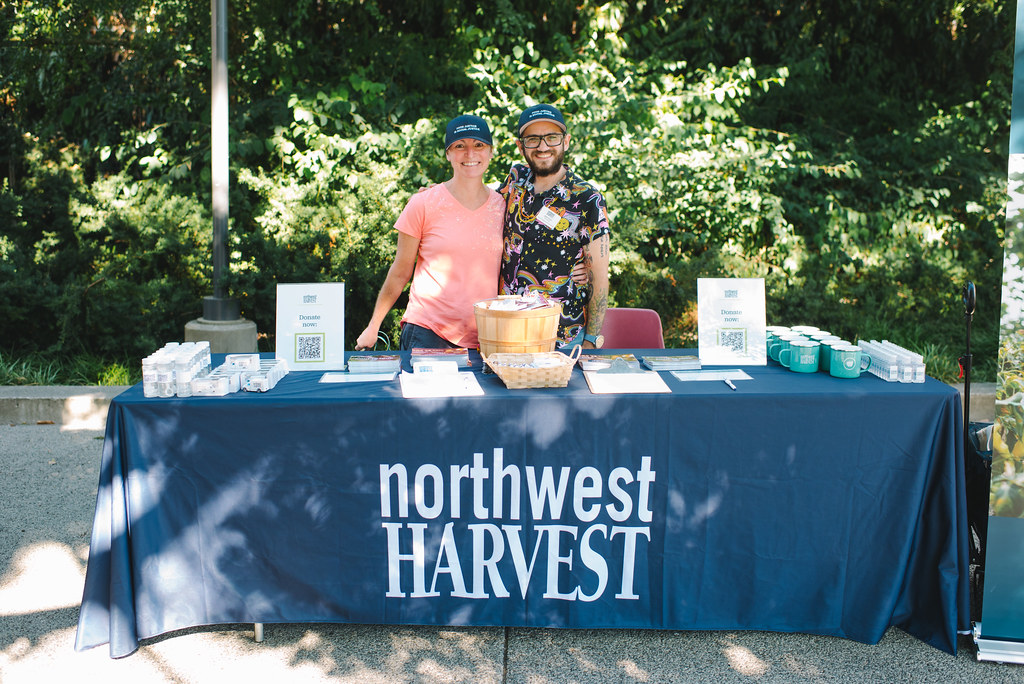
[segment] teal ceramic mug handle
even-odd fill
[[[783,359],[783,355],[787,355],[787,353],[790,358],[792,355],[792,348],[787,347],[787,348],[781,350],[778,354],[778,359],[779,363],[788,368],[790,367],[790,363]]]
[[[861,357],[861,368],[860,372],[862,373],[869,368],[871,364],[871,356],[862,352]]]

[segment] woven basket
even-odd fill
[[[513,353],[494,353],[484,359],[487,364],[502,380],[508,389],[555,387],[565,387],[568,383],[574,366],[582,350],[582,346],[577,346],[569,356],[559,352]],[[539,368],[525,366],[541,359],[555,361],[552,365]]]
[[[474,310],[481,356],[485,358],[494,353],[525,353],[554,351],[556,345],[558,325],[561,312],[561,303],[552,301],[552,306],[542,308],[518,311],[493,310],[487,307],[493,300],[486,300],[475,304]],[[508,297],[497,297],[503,299]]]

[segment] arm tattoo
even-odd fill
[[[586,328],[588,333],[593,334],[598,334],[602,329],[607,307],[607,291],[594,294],[587,307],[587,321]]]

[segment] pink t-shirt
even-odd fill
[[[420,239],[419,252],[411,286],[408,306],[402,320],[427,328],[454,344],[468,348],[479,346],[473,304],[497,296],[498,273],[502,252],[502,224],[505,201],[498,193],[491,191],[487,201],[475,211],[470,211],[457,201],[445,185],[439,184],[423,192],[413,195],[395,224],[397,230]]]

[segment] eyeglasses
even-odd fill
[[[538,148],[542,139],[549,147],[554,147],[558,146],[564,141],[565,133],[552,133],[541,136],[534,135],[521,137],[521,141],[524,147],[528,149]]]

